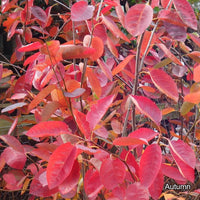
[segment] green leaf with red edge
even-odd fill
[[[200,47],[200,38],[193,34],[192,33],[188,33],[188,35],[192,40],[194,43]]]
[[[78,45],[66,45],[62,44],[64,45],[60,45],[60,48],[59,53],[61,53],[64,60],[65,59],[73,59],[80,58],[78,59],[83,58],[88,58],[94,54],[96,53],[96,49],[88,47],[86,47]]]
[[[168,58],[169,58],[175,63],[182,66],[183,65],[177,57],[176,59],[176,55],[175,57],[171,52],[164,44],[160,43],[158,43],[157,45],[160,49],[161,47],[161,50],[165,53]]]
[[[122,62],[121,62],[112,70],[112,74],[113,76],[122,71],[125,67],[131,60],[132,59],[136,56],[134,55],[128,55],[125,59],[124,58]]]
[[[39,42],[33,42],[35,43],[31,43],[27,45],[23,46],[18,49],[16,49],[20,52],[25,52],[32,51],[40,49],[43,45]]]
[[[57,89],[57,86],[55,85],[49,85],[46,87],[37,94],[28,106],[28,112],[29,112],[34,108],[42,101],[43,101],[43,99],[47,97],[54,89]]]
[[[129,185],[126,190],[126,198],[124,199],[131,200],[149,200],[149,193],[147,188],[142,185],[141,184],[140,182],[136,182],[134,183]]]
[[[162,164],[161,168],[162,172],[164,175],[169,177],[170,178],[174,179],[175,181],[186,182],[186,180],[183,176],[179,171],[178,169],[170,165],[166,164]]]
[[[149,188],[154,181],[159,172],[161,166],[162,160],[162,155],[160,146],[157,144],[151,144],[151,145],[147,147],[142,155],[140,162],[140,180],[142,185]],[[151,174],[150,172],[149,170],[151,170]]]
[[[190,4],[187,0],[173,0],[174,5],[176,10],[180,17],[187,26],[195,30],[197,30],[197,19],[195,14]]]
[[[175,11],[171,10],[160,10],[158,15],[158,19],[168,22],[168,23],[183,27],[187,26],[186,25]]]
[[[98,98],[100,98],[102,91],[102,90],[99,79],[97,77],[91,68],[86,68],[86,75],[89,81],[90,85],[91,85],[93,90]]]
[[[111,190],[118,186],[120,184],[124,182],[125,177],[126,173],[126,169],[124,164],[118,159],[116,159],[106,158],[102,163],[100,170],[100,179],[102,183],[105,187],[106,189]]]
[[[77,160],[75,160],[70,174],[59,186],[59,192],[63,195],[67,194],[68,193],[75,188],[78,183],[80,175],[80,168],[79,164]]]
[[[120,38],[126,41],[126,42],[130,42],[130,41],[126,36],[125,34],[124,36],[124,33],[120,31],[120,30],[111,18],[103,15],[101,15],[102,19],[102,21],[105,25],[111,32],[115,37]]]
[[[13,136],[9,135],[0,135],[0,139],[2,140],[11,147],[17,151],[22,152],[23,154],[24,150],[23,145],[19,142],[20,141]]]
[[[170,98],[177,102],[178,102],[179,96],[177,86],[173,79],[167,73],[160,69],[152,69],[149,73],[152,80],[152,81],[157,88],[163,93]]]
[[[48,197],[58,192],[58,188],[57,187],[52,189],[49,189],[47,182],[46,169],[40,168],[39,172],[36,174],[32,181],[30,185],[30,194],[41,197]]]
[[[112,103],[114,99],[114,95],[110,95],[110,96],[105,97],[99,100],[94,104],[92,105],[91,110],[87,113],[86,118],[86,119],[89,123],[90,124],[90,128],[92,131],[104,115],[109,107]]]
[[[103,188],[103,184],[101,183],[99,173],[98,171],[93,169],[89,169],[86,173],[84,179],[84,187],[85,191],[88,196],[88,198],[94,199],[102,188]]]
[[[57,136],[63,134],[70,134],[72,133],[68,126],[68,125],[61,121],[44,121],[46,122],[41,122],[35,125],[31,128],[30,128],[26,134],[27,136],[32,137],[40,137]]]
[[[94,7],[95,6],[90,5],[85,1],[81,1],[74,3],[71,8],[71,20],[74,21],[82,21],[90,19],[93,17]]]
[[[154,102],[146,97],[134,95],[130,95],[130,98],[132,101],[136,106],[140,112],[148,117],[158,125],[159,125],[160,122],[162,118],[162,113],[161,111]]]
[[[125,26],[126,28],[134,37],[142,34],[148,27],[151,23],[153,18],[153,11],[152,7],[146,4],[137,4],[133,6],[128,10],[128,11],[125,17]]]
[[[86,115],[84,113],[77,111],[79,110],[75,110],[73,111],[76,122],[80,130],[88,140],[91,134],[91,131],[89,125],[89,123],[86,119]]]
[[[23,169],[26,162],[26,156],[24,152],[18,151],[15,149],[11,147],[6,147],[8,148],[5,148],[2,154],[1,155],[1,156],[10,167],[17,169],[21,169],[21,170]]]
[[[49,189],[52,189],[58,187],[70,174],[75,161],[77,148],[70,143],[66,143],[61,145],[53,152],[53,153],[50,157],[49,162],[47,166],[47,180]]]
[[[112,81],[112,77],[113,79],[112,74],[112,73],[110,69],[102,59],[98,59],[97,62],[99,65],[101,69],[106,76],[110,81]]]
[[[155,200],[159,199],[160,196],[162,192],[164,184],[164,177],[161,171],[162,170],[160,170],[157,175],[155,179],[149,188],[149,192],[152,198]]]
[[[194,181],[194,170],[196,163],[196,159],[195,154],[191,147],[187,144],[181,140],[176,141],[172,141],[168,140],[169,144],[169,148],[172,155],[174,159],[175,160],[181,174],[187,179],[192,182]]]
[[[145,139],[139,138],[125,137],[122,137],[114,139],[113,144],[115,145],[122,146],[126,146],[140,144],[144,144],[148,145],[148,141]]]

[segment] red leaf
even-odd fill
[[[188,145],[181,140],[176,141],[172,141],[168,140],[169,144],[169,148],[172,155],[174,159],[175,160],[181,174],[187,179],[192,182],[194,181],[194,169],[196,164],[196,160],[194,152],[189,145]]]
[[[89,139],[91,132],[89,125],[89,123],[90,122],[86,121],[86,115],[81,112],[77,111],[79,110],[74,110],[74,114],[76,121],[77,124],[80,130],[84,135],[87,139]]]
[[[18,122],[19,116],[16,116],[16,117],[13,122],[9,129],[8,133],[6,134],[10,135],[11,135],[11,134],[14,130],[16,127]]]
[[[94,171],[94,169],[89,169],[86,173],[84,179],[84,185],[85,191],[88,196],[88,198],[93,199],[96,197],[99,192],[103,187],[102,182],[101,184],[99,173],[98,171]]]
[[[24,149],[22,144],[21,146],[21,144],[18,139],[17,140],[14,136],[6,135],[0,135],[0,139],[2,140],[11,147],[15,150],[20,152],[23,153],[24,153]]]
[[[17,50],[20,52],[23,52],[32,51],[40,49],[43,45],[39,42],[36,42],[29,44],[25,46],[23,46]]]
[[[200,38],[193,34],[189,33],[188,34],[191,39],[192,39],[194,43],[200,47]]]
[[[160,170],[151,186],[149,188],[149,192],[151,196],[154,200],[158,200],[162,192],[164,183],[164,178],[162,173],[161,170]]]
[[[151,23],[153,18],[153,11],[152,7],[146,4],[137,4],[133,6],[128,10],[128,11],[125,17],[125,24],[127,29],[134,37],[142,34],[148,27]]]
[[[75,161],[70,174],[59,186],[59,190],[62,195],[64,195],[71,191],[71,190],[75,188],[78,183],[80,175],[80,168],[79,164],[77,160],[75,160]]]
[[[72,5],[71,10],[71,20],[74,21],[82,21],[90,19],[93,17],[94,7],[95,6],[89,5],[88,5],[86,1],[79,1]]]
[[[160,122],[162,118],[162,113],[161,111],[154,102],[146,97],[133,95],[130,95],[130,97],[133,102],[142,114],[146,115],[148,117],[158,125]]]
[[[32,6],[31,8],[31,12],[35,18],[39,20],[41,22],[42,22],[43,29],[45,26],[46,26],[48,18],[47,15],[43,9],[38,6]]]
[[[158,69],[154,69],[150,71],[150,76],[155,86],[163,93],[170,98],[177,102],[178,102],[178,100],[179,96],[177,87],[174,81],[167,73],[162,70]]]
[[[116,12],[120,22],[121,23],[124,28],[125,26],[125,17],[124,12],[121,5],[120,6],[120,1],[118,0],[114,0],[117,4],[115,7]]]
[[[110,190],[114,189],[116,187],[120,184],[124,182],[124,180],[126,173],[125,165],[118,159],[114,159],[108,158],[109,159],[105,159],[102,164],[100,170],[100,177],[101,181],[106,188]]]
[[[175,63],[182,66],[183,65],[177,57],[176,59],[176,55],[175,57],[171,52],[164,44],[160,43],[158,44],[157,44],[166,55],[168,58],[169,58]]]
[[[35,125],[31,128],[29,130],[26,134],[27,136],[32,137],[42,137],[53,136],[57,136],[61,134],[71,134],[71,131],[68,126],[64,122],[58,121],[44,121],[46,122],[41,122]]]
[[[152,0],[151,2],[151,6],[152,8],[159,7],[159,0]]]
[[[102,20],[105,25],[111,32],[115,37],[119,38],[119,37],[127,42],[130,42],[130,40],[125,36],[123,32],[122,33],[112,19],[103,15],[102,16]]]
[[[113,76],[122,71],[125,67],[135,56],[136,55],[131,55],[127,56],[124,60],[123,58],[123,61],[118,64],[117,67],[116,67],[112,70],[112,74]]]
[[[40,170],[33,179],[30,185],[30,194],[41,197],[48,197],[58,192],[58,188],[49,189],[48,187],[46,173],[46,169],[41,168]]]
[[[174,179],[176,181],[186,182],[186,179],[181,174],[177,168],[171,166],[166,164],[162,164],[162,167],[161,168],[162,172],[164,175],[169,177],[170,178]]]
[[[50,157],[49,162],[47,168],[47,180],[49,189],[51,189],[55,188],[61,184],[70,174],[76,157],[76,147],[75,147],[69,143],[65,143],[65,144],[60,145],[53,153]]]
[[[3,64],[0,63],[0,80],[1,80],[3,73]]]
[[[3,152],[2,155],[1,155],[9,166],[16,169],[23,169],[26,162],[26,155],[23,153],[16,150],[11,147],[7,147]]]
[[[125,137],[119,137],[121,138],[116,138],[113,142],[114,145],[123,146],[133,145],[140,144],[144,144],[148,145],[148,144],[147,140],[139,138]]]
[[[28,111],[30,111],[35,107],[42,101],[43,101],[43,99],[47,97],[53,90],[57,88],[57,86],[55,85],[48,85],[47,87],[42,90],[34,97],[33,101],[29,104],[28,109]]]
[[[110,81],[112,81],[112,77],[113,79],[112,74],[112,73],[110,69],[102,59],[98,59],[97,62],[99,65],[101,69],[106,76]]]
[[[10,170],[9,172],[3,175],[3,178],[6,183],[5,188],[9,190],[20,190],[22,187],[22,185],[26,177],[25,177],[24,173],[20,170]]]
[[[91,110],[87,113],[86,120],[89,122],[91,130],[93,130],[98,123],[104,115],[109,107],[113,101],[114,99],[114,95],[110,95],[112,96],[108,96],[103,98],[99,100],[98,100],[96,104],[92,105]]]
[[[132,132],[128,135],[129,138],[133,138],[144,139],[148,141],[149,141],[159,134],[159,133],[152,130],[153,129],[145,128],[140,128]]]
[[[126,199],[129,200],[149,200],[149,193],[147,188],[142,185],[138,182],[135,183],[130,185],[129,185],[126,190]]]
[[[178,12],[176,12],[172,10],[160,10],[159,12],[158,19],[165,21],[172,24],[184,27],[186,26],[185,23],[183,23],[182,19],[181,19],[177,13]]]
[[[140,178],[141,184],[145,186],[146,187],[150,187],[151,185],[154,181],[156,177],[159,172],[161,165],[162,159],[162,155],[160,147],[158,144],[151,144],[151,145],[147,147],[142,155],[140,162]],[[152,171],[149,171],[150,170]]]
[[[197,30],[197,20],[194,12],[190,4],[187,0],[173,0],[174,5],[177,11],[177,12],[185,24],[189,27],[195,30]]]

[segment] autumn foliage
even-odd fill
[[[0,62],[0,79],[8,78],[9,89],[1,93],[1,102],[10,104],[1,110],[0,119],[12,122],[8,133],[0,136],[1,145],[0,164],[1,191],[19,191],[21,195],[28,193],[28,199],[51,197],[55,199],[91,199],[126,200],[171,199],[186,195],[197,199],[200,192],[198,175],[200,171],[198,139],[200,140],[199,110],[200,94],[200,41],[198,33],[198,17],[187,0],[162,0],[142,1],[132,6],[121,6],[119,0],[83,1],[61,3],[66,1],[2,0],[0,21],[6,32],[8,40],[15,40],[16,45],[10,59],[4,57]],[[164,189],[166,184],[190,184],[190,190],[170,192]],[[20,125],[24,130],[15,132]],[[25,118],[32,115],[32,120]]]

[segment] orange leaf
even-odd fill
[[[65,84],[67,88],[68,93],[69,92],[72,92],[78,88],[80,88],[80,82],[76,81],[77,80],[69,79],[71,80],[67,80]]]
[[[130,55],[128,56],[120,63],[119,64],[116,68],[113,69],[112,74],[113,76],[122,71],[127,64],[128,64],[131,59],[133,59],[134,55]]]
[[[102,38],[96,37],[91,37],[90,35],[86,35],[84,38],[83,43],[84,46],[88,47],[90,46],[96,50],[96,52],[90,56],[90,59],[94,61],[101,57],[104,51],[104,45],[102,40],[100,39]]]
[[[193,80],[196,82],[200,82],[200,65],[198,65],[198,66],[194,68],[193,75]]]
[[[33,101],[29,104],[28,109],[29,112],[41,102],[45,98],[50,94],[52,90],[56,89],[58,87],[55,85],[48,85],[47,87],[42,90],[34,97]]]
[[[196,104],[200,103],[200,91],[196,92],[193,92],[189,94],[188,94],[184,97],[184,101],[189,102],[195,104]]]
[[[97,77],[94,72],[93,72],[91,68],[87,68],[86,71],[86,76],[87,76],[92,87],[92,88],[97,96],[99,98],[101,95],[102,91],[100,83]]]
[[[95,54],[96,50],[93,48],[86,47],[78,45],[60,45],[60,50],[59,50],[62,54],[63,59],[67,59],[84,58],[88,58],[94,54]]]

